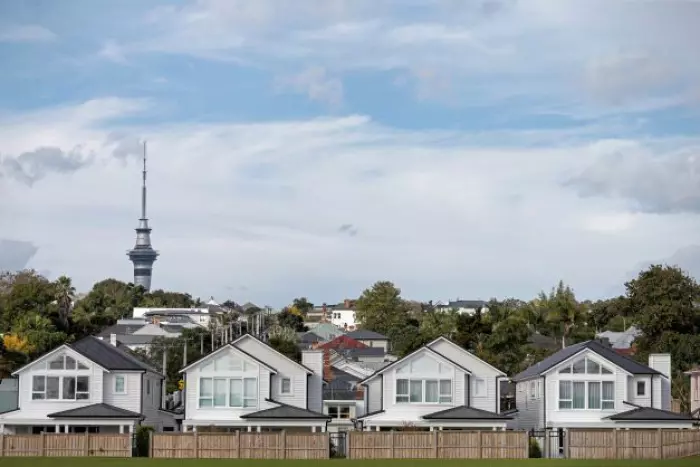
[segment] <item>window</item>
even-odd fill
[[[123,375],[115,375],[114,386],[114,393],[118,394],[122,394],[126,393],[125,380],[125,376]]]
[[[85,370],[89,369],[86,365],[82,363],[77,361],[70,356],[66,355],[60,355],[49,361],[46,368],[50,370]]]
[[[350,406],[328,406],[328,415],[333,418],[342,419],[350,419]]]
[[[289,378],[282,378],[280,382],[280,393],[283,394],[291,394],[291,379]]]
[[[396,403],[417,403],[440,404],[452,402],[452,380],[424,379],[396,379]]]
[[[609,375],[614,373],[610,369],[589,358],[582,358],[560,369],[559,374],[607,374]]]
[[[32,400],[89,400],[89,376],[57,376],[35,375],[32,380]]]
[[[534,381],[530,382],[530,397],[531,399],[535,399],[536,397],[536,383],[537,382]]]
[[[474,392],[473,396],[476,397],[482,397],[486,396],[486,383],[484,379],[480,378],[475,378],[473,379],[474,383],[473,384]]]
[[[637,381],[636,388],[636,395],[639,396],[645,396],[646,394],[646,386],[645,381]]]
[[[256,407],[258,398],[257,378],[200,378],[199,399],[199,408],[241,407],[248,408]]]
[[[609,410],[614,409],[614,382],[610,381],[559,381],[559,409],[566,410],[570,409]]]

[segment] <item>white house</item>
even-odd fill
[[[185,418],[183,422],[183,431],[218,427],[231,430],[266,431],[282,429],[300,431],[325,431],[329,416],[322,413],[323,353],[319,350],[302,350],[302,363],[297,363],[251,335],[246,334],[182,369],[185,376]]]
[[[700,367],[696,367],[686,372],[685,374],[690,376],[690,410],[692,415],[700,419]]]
[[[159,323],[164,324],[181,322],[181,319],[184,318],[202,327],[208,327],[215,315],[211,313],[209,308],[157,308],[135,307],[132,312],[132,317],[136,319],[140,318],[145,319],[157,324]]]
[[[370,347],[375,348],[382,348],[385,352],[389,352],[389,341],[388,337],[379,333],[372,331],[363,329],[359,329],[347,333],[344,335]]]
[[[648,365],[643,365],[597,341],[591,340],[570,346],[534,365],[512,378],[516,383],[516,404],[517,412],[511,426],[518,429],[616,428],[690,428],[693,422],[688,415],[670,412],[671,400],[671,359],[669,354],[650,354]]]
[[[504,373],[444,337],[440,337],[409,355],[379,370],[361,382],[365,387],[367,414],[357,418],[364,429],[378,431],[409,425],[418,429],[440,430],[449,429],[505,429],[509,417],[500,413],[499,381],[507,377]]]
[[[347,331],[351,331],[355,330],[357,325],[355,311],[353,308],[348,308],[340,306],[338,308],[334,307],[330,312],[330,320],[332,324],[342,329]]]
[[[14,372],[19,384],[18,409],[0,414],[0,433],[18,434],[48,432],[84,432],[115,433],[133,432],[135,425],[142,423],[153,426],[159,431],[166,429],[174,430],[176,426],[173,414],[161,410],[161,390],[163,378],[157,371],[109,341],[90,336],[71,344],[64,344]]]
[[[464,314],[473,315],[479,310],[483,312],[488,311],[487,304],[484,300],[465,300],[457,299],[459,300],[449,301],[446,303],[439,301],[435,304],[435,310],[444,312],[454,310],[459,314]]]

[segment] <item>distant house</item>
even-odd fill
[[[634,353],[634,346],[633,344],[636,338],[641,336],[642,334],[640,330],[633,325],[623,332],[606,331],[596,334],[596,339],[604,339],[608,341],[613,349],[622,354],[630,355]]]
[[[16,410],[18,407],[19,390],[18,383],[18,379],[14,378],[7,378],[5,379],[0,379],[0,413]]]
[[[357,340],[345,334],[346,335],[340,335],[329,341],[321,343],[316,347],[323,349],[332,349],[336,350],[343,349],[363,349],[368,347],[368,345]]]
[[[164,377],[153,368],[137,359],[126,350],[116,347],[116,343],[89,336],[74,343],[62,345],[12,373],[18,378],[19,392],[18,408],[0,414],[0,432],[15,434],[49,432],[85,432],[114,433],[133,432],[136,425],[142,423],[155,427],[157,431],[176,428],[177,423],[173,414],[162,410],[162,385]]]
[[[328,322],[322,322],[318,323],[306,323],[310,331],[317,335],[321,338],[323,342],[329,341],[338,336],[343,334],[343,331],[336,326]]]
[[[479,311],[488,311],[486,302],[482,300],[465,300],[457,299],[459,300],[449,301],[447,303],[439,302],[435,305],[435,309],[439,311],[447,311],[454,310],[458,313],[471,315]]]
[[[212,319],[217,317],[220,313],[212,313],[209,307],[199,308],[153,308],[135,307],[131,316],[135,319],[144,319],[153,323],[160,324],[158,323],[167,324],[180,322],[183,317],[201,327],[208,327]]]
[[[697,366],[684,373],[690,377],[690,393],[689,397],[690,401],[690,408],[691,412],[696,418],[700,418],[700,366]]]
[[[323,341],[320,336],[310,331],[306,331],[308,332],[303,332],[297,333],[299,347],[303,349],[309,349],[313,346],[322,342]]]
[[[345,336],[360,342],[369,347],[382,347],[387,353],[389,350],[389,341],[388,337],[373,331],[363,329],[359,329],[354,331],[346,333]]]
[[[651,354],[647,366],[618,353],[611,348],[595,340],[572,345],[531,366],[512,378],[516,385],[516,402],[517,412],[511,426],[518,429],[623,428],[691,428],[692,422],[689,416],[671,412],[671,357],[667,354]]]

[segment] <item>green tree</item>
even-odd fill
[[[277,314],[277,322],[281,327],[290,328],[298,332],[304,332],[308,330],[304,323],[303,317],[297,314],[292,313],[286,308]]]
[[[61,276],[54,282],[55,292],[55,299],[57,307],[58,321],[59,327],[68,333],[70,326],[69,318],[73,307],[73,302],[75,298],[75,289],[70,278],[66,276]]]
[[[532,305],[539,311],[535,313],[545,317],[545,328],[548,334],[561,339],[561,347],[564,348],[569,344],[568,340],[575,332],[579,328],[585,326],[586,320],[586,310],[576,299],[574,292],[569,286],[560,281],[556,287],[552,289],[548,296],[543,291]]]
[[[314,307],[313,303],[309,302],[306,297],[294,298],[292,305],[301,312],[302,315],[305,316],[311,311],[312,311]]]
[[[401,290],[388,281],[381,281],[376,283],[370,288],[365,290],[356,302],[355,309],[356,321],[360,323],[364,329],[371,330],[388,336],[390,332],[393,328],[401,326],[405,324],[409,318],[409,308],[407,304],[400,296]]]
[[[268,332],[270,346],[279,352],[293,360],[299,362],[301,361],[301,349],[299,348],[297,334],[293,329],[280,326],[272,326]]]

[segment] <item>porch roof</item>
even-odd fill
[[[103,403],[99,403],[53,413],[48,415],[49,418],[88,418],[111,419],[139,419],[143,417],[141,414]]]
[[[693,421],[692,415],[686,414],[682,414],[654,408],[646,407],[638,407],[628,411],[619,413],[606,417],[607,419],[619,421]]]
[[[275,407],[243,415],[239,418],[246,419],[275,419],[298,420],[302,419],[307,420],[330,420],[331,417],[325,414],[298,407],[285,404],[272,400],[268,401],[279,405]]]
[[[513,417],[488,411],[462,405],[464,406],[454,407],[425,415],[421,418],[428,420],[448,420],[452,421],[463,420],[509,420]]]

